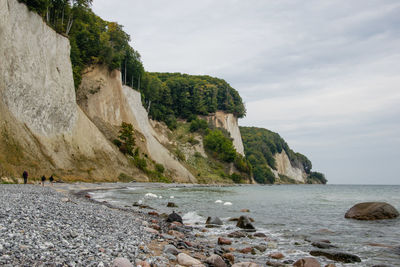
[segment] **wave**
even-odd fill
[[[196,211],[192,211],[183,215],[182,219],[185,224],[190,224],[190,225],[203,223],[205,222],[205,218],[199,215],[198,215]]]

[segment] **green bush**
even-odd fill
[[[156,172],[160,173],[160,174],[164,173],[165,169],[163,165],[158,163],[156,165],[155,163],[155,168]]]
[[[220,159],[227,162],[233,162],[235,159],[237,153],[233,145],[232,140],[224,136],[224,135],[221,130],[217,129],[215,130],[209,130],[207,135],[205,136],[203,141],[206,148],[213,152],[215,152],[215,155]]]
[[[238,183],[240,183],[242,179],[241,175],[237,173],[232,173],[230,177],[231,178],[233,182]]]
[[[208,123],[207,121],[202,119],[197,118],[193,120],[192,119],[190,126],[190,132],[203,131],[207,129],[208,127]]]

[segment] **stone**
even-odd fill
[[[153,224],[149,226],[151,227],[151,228],[159,231],[160,229],[161,231],[161,227],[160,226],[156,224]]]
[[[184,253],[179,253],[177,257],[178,263],[183,266],[188,266],[199,265],[202,263],[199,260],[195,259],[192,257]]]
[[[169,254],[175,255],[175,256],[179,254],[179,251],[175,246],[171,245],[165,245],[163,251],[164,253]]]
[[[240,262],[242,263],[237,263],[232,265],[232,267],[261,267],[261,265],[251,262]]]
[[[229,232],[228,237],[233,238],[243,238],[247,236],[246,233],[245,233],[241,231],[236,231],[231,233],[230,234]]]
[[[230,245],[232,244],[232,240],[226,238],[220,237],[218,239],[218,244],[221,245]]]
[[[141,261],[137,263],[137,266],[146,267],[151,267],[151,266],[148,262],[144,261]]]
[[[167,220],[165,221],[170,222],[178,222],[183,224],[182,217],[176,213],[174,212],[170,214],[170,216],[169,214]]]
[[[155,234],[159,234],[160,233],[156,230],[152,228],[144,227],[144,230],[149,233]]]
[[[361,220],[371,220],[392,219],[399,217],[399,212],[391,205],[387,203],[383,202],[365,202],[363,203],[359,203],[355,205],[346,212],[345,217],[346,218]]]
[[[159,216],[159,213],[158,213],[154,211],[152,211],[148,212],[149,215],[154,216]]]
[[[313,241],[311,245],[318,248],[325,249],[336,248],[338,247],[325,242],[319,242],[315,241],[314,243]]]
[[[281,263],[282,262],[272,261],[268,260],[266,263],[267,266],[280,267],[285,267],[285,264]]]
[[[173,202],[168,202],[167,207],[172,207],[177,208],[178,206]]]
[[[271,258],[276,259],[280,260],[278,259],[283,259],[284,257],[284,255],[283,254],[279,252],[274,252],[276,253],[272,253],[268,256]]]
[[[247,248],[240,249],[239,252],[244,254],[251,253],[253,248],[251,247],[245,247]]]
[[[174,230],[170,230],[169,229],[168,234],[174,236],[178,238],[183,238],[186,236],[182,233]]]
[[[115,259],[114,260],[112,264],[112,267],[133,267],[133,266],[129,260],[125,258],[119,257]]]
[[[206,225],[223,225],[223,224],[222,220],[218,217],[208,217],[206,221]]]
[[[223,259],[222,260],[221,256],[213,254],[204,261],[214,267],[227,267],[227,265]]]
[[[323,250],[314,250],[310,252],[310,255],[315,256],[323,256],[327,258],[332,260],[341,262],[346,263],[350,263],[361,262],[361,259],[356,255],[354,255],[349,253],[333,251]]]
[[[239,218],[233,217],[231,218],[230,218],[227,220],[231,222],[234,221],[239,221]]]
[[[255,228],[251,223],[249,217],[245,216],[240,216],[239,220],[238,221],[236,226],[243,229],[250,230],[255,230]]]
[[[256,234],[255,232],[253,236],[256,237],[264,238],[267,237],[264,233],[258,232]]]
[[[314,258],[310,257],[306,257],[301,259],[300,259],[296,261],[293,265],[295,267],[321,267],[320,263]]]
[[[336,267],[336,265],[332,263],[325,265],[325,267]]]
[[[265,252],[267,248],[265,245],[255,245],[254,248],[261,252]]]
[[[231,253],[225,253],[221,256],[224,258],[228,260],[230,262],[228,263],[234,264],[235,260],[235,258],[233,254]]]
[[[240,212],[250,212],[250,210],[248,209],[241,209]]]

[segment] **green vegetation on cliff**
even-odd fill
[[[150,117],[156,120],[163,121],[172,129],[176,126],[176,118],[189,119],[189,120],[197,115],[206,115],[221,110],[234,114],[240,118],[244,117],[246,112],[245,107],[238,92],[234,89],[224,80],[208,76],[191,75],[178,73],[146,73],[141,84],[140,90],[142,93],[145,106],[148,108]]]
[[[287,154],[292,166],[302,169],[308,176],[307,183],[325,183],[327,182],[323,174],[311,171],[312,167],[311,161],[305,156],[290,149],[287,143],[281,138],[279,134],[273,132],[266,129],[253,127],[240,127],[243,142],[246,156],[253,168],[254,179],[260,183],[275,183],[275,177],[270,168],[276,170],[276,164],[274,155],[283,151]]]

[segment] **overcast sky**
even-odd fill
[[[189,0],[94,0],[93,10],[105,20],[115,21],[125,26],[125,31],[131,35],[133,47],[140,52],[146,70],[162,72],[180,72],[192,74],[206,74],[222,78],[238,90],[246,104],[247,117],[239,121],[239,125],[263,127],[279,133],[288,143],[291,148],[308,156],[313,163],[313,169],[325,173],[330,183],[373,184],[400,184],[400,1],[396,0],[306,0],[212,0],[193,1]]]

